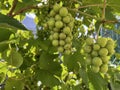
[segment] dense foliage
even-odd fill
[[[115,49],[117,46],[117,40],[113,40],[113,39],[109,37],[102,37],[100,33],[104,28],[106,31],[111,30],[119,34],[120,31],[115,29],[115,25],[118,21],[120,19],[115,17],[120,15],[120,0],[0,0],[0,88],[4,90],[119,90],[120,86],[120,67],[119,62],[113,63],[114,59],[120,60],[120,55]],[[32,31],[27,29],[21,22],[25,17],[27,13],[33,13],[36,15],[35,20],[37,32],[36,35],[32,33]]]

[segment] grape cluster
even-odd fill
[[[53,7],[52,11],[51,9],[49,16],[50,14],[50,18],[47,23],[48,23],[48,26],[51,31],[50,36],[50,40],[52,41],[52,45],[56,47],[57,47],[57,51],[61,53],[64,53],[68,55],[71,53],[72,45],[72,40],[73,38],[72,33],[72,29],[74,25],[74,19],[70,13],[69,13],[67,8],[65,7],[60,6],[59,4],[55,4]]]
[[[100,71],[102,73],[106,73],[108,70],[108,63],[110,59],[110,58],[115,52],[114,47],[115,49],[115,44],[114,40],[110,39],[112,38],[99,37],[97,40],[95,40],[92,38],[87,38],[86,40],[86,44],[84,48],[84,52],[86,53],[86,59],[85,59],[87,64],[91,66],[91,70],[96,73]]]

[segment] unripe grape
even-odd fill
[[[103,64],[100,68],[100,72],[102,73],[106,73],[108,70],[108,65],[107,64]]]
[[[71,38],[70,37],[66,37],[65,41],[66,43],[70,43],[71,42]]]
[[[86,53],[90,53],[92,49],[91,50],[91,46],[86,45],[84,46],[84,50]]]
[[[58,40],[53,40],[52,43],[53,46],[58,46],[59,42],[58,44]]]
[[[55,11],[53,10],[50,11],[50,16],[52,16],[52,17],[56,15]]]
[[[53,36],[51,34],[49,38],[51,40],[53,40]]]
[[[94,44],[94,42],[93,38],[87,38],[86,40],[86,44],[89,45],[90,45]]]
[[[74,22],[70,22],[69,24],[68,22],[68,26],[72,29],[74,26]]]
[[[64,49],[70,49],[71,47],[71,45],[70,44],[66,44],[64,47]]]
[[[106,47],[108,50],[109,55],[111,55],[115,53],[114,47],[111,45],[106,45]]]
[[[87,56],[85,60],[86,64],[89,65],[93,62],[91,62],[92,60],[93,59],[89,56]]]
[[[58,39],[59,35],[58,33],[54,33],[53,35],[53,39]]]
[[[67,55],[69,55],[71,52],[71,50],[68,49],[63,52]]]
[[[56,28],[60,29],[61,28],[63,27],[63,22],[61,21],[56,21],[55,24]]]
[[[67,16],[63,18],[63,22],[65,23],[69,23],[70,21],[70,16]]]
[[[53,7],[53,9],[55,12],[59,12],[59,10],[61,7],[59,4],[55,4]]]
[[[58,32],[61,30],[57,28],[53,28],[53,31]]]
[[[59,12],[60,16],[65,17],[63,16],[67,16],[68,12],[67,8],[65,7],[61,7],[63,8],[60,8]]]
[[[112,45],[113,48],[115,45],[115,41],[109,38],[108,42],[107,40],[107,45]]]
[[[58,46],[58,52],[61,52],[61,54],[64,50],[64,48],[60,46],[59,48]]]
[[[99,55],[98,54],[97,51],[95,51],[93,50],[91,54],[94,58],[95,57]]]
[[[65,41],[64,40],[60,40],[59,43],[60,47],[61,46],[65,45]]]
[[[61,39],[65,39],[66,38],[66,34],[64,33],[60,33],[59,38]]]
[[[102,56],[101,58],[104,64],[105,62],[107,64],[110,59],[110,56]]]
[[[93,50],[99,50],[100,48],[99,44],[94,44],[93,46]]]
[[[97,39],[97,43],[102,47],[105,47],[107,43],[107,38],[102,37]]]
[[[91,65],[91,68],[94,73],[98,73],[100,69],[99,67],[93,65],[92,67]]]
[[[54,27],[55,23],[54,19],[50,19],[48,22],[48,26],[50,27]]]
[[[71,31],[69,27],[65,27],[64,29],[63,27],[63,32],[68,35],[69,33],[70,35]]]
[[[92,64],[96,66],[98,66],[102,65],[102,61],[101,58],[97,57],[94,57],[92,60]]]
[[[56,22],[57,21],[60,21],[62,19],[60,15],[58,13],[55,17]]]
[[[99,55],[102,56],[107,56],[108,54],[108,50],[105,48],[101,48],[99,51]]]

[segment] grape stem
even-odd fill
[[[13,0],[13,4],[12,7],[7,15],[10,16],[12,16],[12,14],[16,7],[18,2],[18,0]]]
[[[96,39],[98,38],[100,31],[103,25],[104,24],[100,24],[98,29]]]

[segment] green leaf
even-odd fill
[[[60,81],[56,78],[54,74],[52,74],[49,72],[45,70],[39,70],[36,74],[36,78],[42,82],[42,84],[43,84],[47,86],[53,87],[53,86],[61,84],[60,83]]]
[[[8,40],[10,36],[13,32],[8,29],[4,28],[1,28],[0,26],[0,42],[6,40]]]
[[[10,27],[17,28],[23,30],[27,30],[20,22],[13,18],[6,15],[4,15],[0,13],[0,26],[3,27]]]
[[[15,50],[16,49],[13,49],[5,51],[4,55],[3,53],[3,58],[4,58],[6,62],[7,60],[7,64],[10,65],[17,67],[20,67],[21,66],[23,62],[23,58],[20,53]]]
[[[24,85],[23,81],[19,79],[10,78],[6,81],[5,90],[23,90],[24,86]]]
[[[102,90],[106,87],[107,83],[103,77],[98,73],[94,73],[90,71],[89,70],[88,75],[90,82],[94,88],[94,90]],[[93,90],[92,88],[91,90]]]
[[[56,74],[60,74],[62,70],[61,66],[59,65],[61,64],[56,61],[53,60],[58,57],[58,55],[54,55],[53,53],[53,55],[46,52],[43,52],[40,57],[39,60],[39,64],[38,64],[40,69],[47,70],[49,72]]]
[[[69,71],[75,71],[73,70],[78,71],[79,69],[79,62],[78,64],[80,56],[78,53],[76,53],[72,55],[65,55],[64,58],[64,62],[63,62],[66,67],[67,65],[67,67]]]

